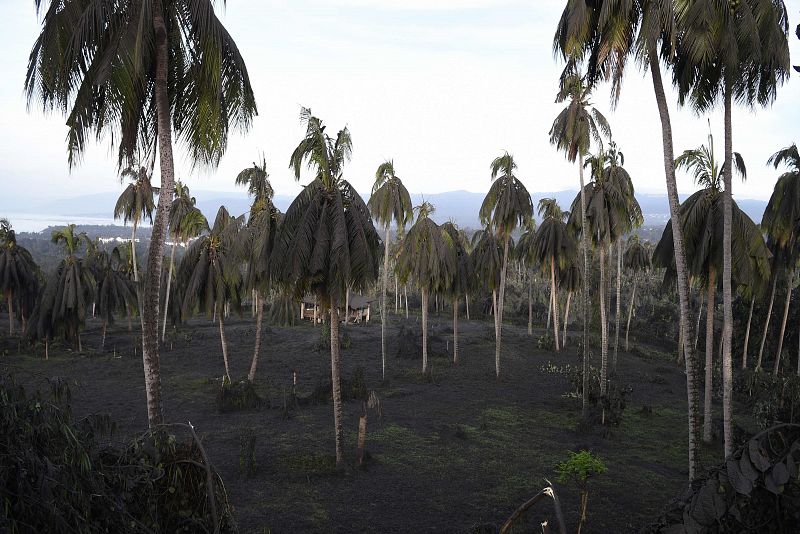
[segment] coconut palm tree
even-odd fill
[[[559,21],[553,43],[554,48],[567,62],[566,75],[575,70],[576,66],[585,63],[587,82],[591,84],[608,79],[612,84],[612,106],[619,99],[628,61],[633,57],[646,70],[650,72],[661,126],[665,176],[671,218],[678,221],[680,205],[675,174],[672,126],[662,75],[662,59],[670,66],[675,57],[675,46],[678,33],[674,8],[676,3],[650,0],[636,0],[632,2],[613,2],[609,0],[569,0]],[[688,411],[688,447],[689,479],[693,480],[698,473],[698,460],[699,399],[696,355],[693,349],[690,316],[688,271],[681,225],[671,225],[675,247],[675,269],[680,309],[680,321],[686,365]]]
[[[688,98],[696,111],[704,114],[722,99],[724,114],[725,150],[723,175],[724,189],[723,294],[723,399],[725,450],[726,457],[733,451],[732,422],[732,367],[731,344],[733,324],[732,297],[732,192],[733,161],[732,108],[734,99],[749,106],[759,104],[765,107],[774,101],[777,89],[789,76],[788,18],[783,1],[759,0],[728,2],[717,2],[713,0],[703,0],[693,2],[677,2],[678,23],[682,30],[676,65],[673,71],[681,104]]]
[[[577,255],[569,258],[565,268],[561,269],[560,273],[558,274],[559,288],[567,292],[567,298],[565,307],[562,342],[562,347],[566,346],[567,334],[567,326],[569,321],[569,317],[571,298],[574,293],[582,288],[583,284],[583,276]]]
[[[392,160],[387,160],[378,167],[368,205],[374,219],[384,227],[384,254],[381,296],[381,342],[382,364],[382,377],[385,381],[386,359],[386,330],[388,317],[387,308],[387,292],[389,269],[390,225],[393,220],[400,229],[413,218],[413,208],[410,195],[400,179],[396,174]]]
[[[429,373],[427,335],[429,293],[446,290],[449,283],[453,280],[456,267],[456,255],[452,252],[453,244],[450,236],[429,217],[436,208],[426,200],[421,205],[414,208],[417,213],[417,219],[406,235],[398,259],[397,267],[399,276],[403,283],[410,281],[420,290],[421,296],[422,330],[422,373]]]
[[[533,244],[533,256],[543,273],[549,271],[551,282],[551,299],[553,322],[553,334],[556,352],[560,351],[558,317],[557,274],[568,266],[570,260],[575,254],[576,245],[564,221],[564,214],[554,198],[544,198],[539,201],[538,212],[543,219],[536,232]]]
[[[247,266],[245,286],[250,289],[255,300],[256,316],[256,326],[254,350],[248,377],[249,382],[254,382],[260,353],[264,307],[263,297],[269,290],[271,278],[270,262],[275,242],[279,213],[273,202],[274,192],[269,179],[265,160],[262,156],[262,161],[240,172],[236,179],[236,184],[246,186],[253,199],[246,228],[243,233],[245,260]]]
[[[209,233],[195,240],[183,256],[178,271],[178,278],[184,294],[182,305],[184,315],[190,315],[197,307],[209,317],[215,314],[218,322],[226,378],[231,384],[231,376],[228,355],[228,347],[224,329],[225,309],[226,304],[231,304],[235,310],[239,309],[242,286],[242,278],[239,266],[238,235],[244,222],[243,215],[237,218],[230,215],[224,206],[221,206]]]
[[[536,230],[536,222],[532,217],[526,226],[515,247],[515,258],[524,265],[528,282],[528,324],[527,331],[529,336],[532,335],[532,294],[533,274],[536,266],[535,251],[534,245]]]
[[[175,187],[174,198],[170,209],[169,220],[169,234],[172,240],[163,311],[163,321],[161,339],[164,343],[167,321],[169,314],[169,305],[174,268],[174,259],[176,247],[179,241],[185,247],[188,240],[198,235],[202,231],[208,229],[207,221],[200,211],[195,207],[196,201],[191,195],[188,186],[177,180]]]
[[[784,308],[784,312],[773,371],[774,376],[778,374],[780,368],[781,356],[791,293],[794,281],[794,274],[797,261],[798,237],[800,237],[800,173],[800,155],[794,144],[777,152],[770,157],[768,164],[773,165],[776,169],[782,166],[788,167],[789,170],[781,175],[775,185],[774,190],[763,215],[762,224],[774,249],[775,262],[780,262],[787,271],[787,295]],[[773,278],[778,274],[774,271]],[[759,368],[761,362],[759,357]]]
[[[75,224],[71,224],[52,233],[51,240],[54,244],[62,246],[66,254],[48,281],[48,286],[53,290],[51,299],[43,304],[51,309],[39,315],[49,317],[55,331],[74,343],[80,353],[82,349],[80,334],[85,324],[87,306],[94,299],[95,289],[95,281],[90,268],[78,254],[83,245],[90,246],[90,241],[84,232],[75,234]]]
[[[685,168],[703,188],[692,195],[681,205],[680,220],[690,261],[688,265],[691,274],[701,280],[707,291],[706,338],[706,366],[703,435],[703,440],[710,443],[712,423],[711,419],[714,324],[714,310],[718,276],[723,263],[723,243],[724,221],[721,215],[723,208],[722,173],[713,148],[713,137],[709,135],[708,144],[693,150],[686,150],[675,162],[676,168]],[[737,259],[733,269],[736,277],[746,278],[751,265],[751,258],[769,258],[759,228],[734,204],[734,230],[733,244]],[[670,222],[653,254],[653,263],[657,266],[673,269],[674,248]],[[747,174],[740,154],[735,153],[734,166],[743,177]]]
[[[590,102],[592,84],[587,84],[585,78],[572,72],[562,78],[560,89],[556,98],[557,103],[567,102],[567,106],[561,111],[554,121],[549,133],[550,143],[565,153],[568,161],[578,164],[581,201],[579,213],[582,221],[581,225],[585,226],[586,211],[588,207],[585,196],[585,186],[583,173],[585,156],[589,153],[592,141],[602,148],[602,136],[610,137],[610,128],[606,119]],[[582,308],[583,334],[583,370],[584,382],[582,390],[583,403],[582,410],[586,413],[588,397],[589,354],[588,349],[588,328],[589,292],[584,290]],[[589,253],[587,236],[582,236],[581,245],[584,262],[585,287],[589,287]]]
[[[502,242],[489,227],[475,232],[471,238],[472,248],[471,258],[473,262],[473,268],[476,278],[476,287],[486,289],[492,293],[492,313],[494,316],[497,305],[497,291],[500,281],[500,272],[502,268],[503,246]]]
[[[38,293],[37,266],[28,250],[17,243],[16,234],[8,219],[2,218],[0,222],[0,292],[5,296],[8,309],[9,325],[9,334],[14,334],[14,317],[15,301],[19,303],[27,292]]]
[[[609,151],[602,150],[587,159],[586,165],[591,167],[591,180],[573,202],[568,224],[572,230],[581,234],[587,234],[595,247],[599,250],[601,338],[601,394],[605,394],[607,388],[608,364],[608,289],[606,260],[611,245],[635,227],[641,224],[642,218],[641,210],[635,198],[631,178],[622,166],[621,154],[612,141]],[[575,216],[584,198],[587,208],[585,219],[587,226],[583,226],[584,217]]]
[[[122,170],[120,179],[130,178],[130,182],[118,199],[114,209],[114,219],[122,219],[126,226],[130,221],[132,225],[131,242],[131,248],[133,257],[134,275],[134,282],[138,285],[139,280],[136,256],[136,230],[140,223],[146,218],[152,223],[152,213],[155,208],[154,195],[159,193],[159,189],[151,185],[151,173],[144,167],[136,168],[132,166]]]
[[[494,159],[490,166],[493,183],[482,204],[479,213],[482,223],[492,228],[503,242],[503,260],[501,269],[497,309],[495,315],[496,340],[495,355],[496,377],[500,379],[501,369],[500,359],[505,288],[511,237],[512,232],[519,226],[523,226],[533,217],[533,208],[530,195],[522,182],[516,177],[515,172],[517,166],[512,155],[507,152]]]
[[[98,252],[91,260],[91,266],[96,283],[97,310],[103,325],[102,329],[101,350],[104,350],[107,327],[113,326],[116,312],[136,306],[135,285],[129,277],[120,268],[123,262],[119,247],[114,247],[110,253],[103,251]]]
[[[81,0],[35,0],[36,11],[41,17],[41,30],[29,57],[25,86],[29,104],[38,99],[44,111],[59,111],[67,116],[68,165],[76,165],[90,140],[109,136],[118,146],[118,166],[123,169],[137,159],[153,164],[157,153],[160,163],[161,191],[150,242],[142,302],[143,334],[143,365],[150,427],[162,423],[158,330],[161,268],[174,181],[173,137],[183,143],[191,163],[215,168],[225,150],[231,128],[247,130],[257,110],[247,70],[235,42],[215,14],[212,0],[157,0],[153,2],[99,0],[88,3]]]
[[[625,270],[632,273],[633,283],[629,305],[625,337],[625,351],[629,351],[629,335],[631,318],[635,307],[636,291],[640,273],[647,272],[651,267],[651,257],[650,252],[640,241],[638,235],[633,234],[629,239],[624,254],[623,262]]]
[[[374,227],[367,207],[353,186],[342,177],[343,166],[351,158],[352,142],[349,130],[345,127],[333,138],[328,135],[321,120],[313,116],[308,108],[301,111],[301,121],[306,128],[305,136],[291,155],[290,167],[299,181],[303,165],[314,173],[314,178],[290,205],[279,228],[273,255],[277,260],[276,273],[279,280],[293,291],[298,299],[309,290],[317,296],[318,303],[330,309],[331,353],[331,372],[337,466],[343,464],[343,422],[340,375],[341,371],[339,344],[339,306],[344,301],[348,287],[356,291],[364,290],[376,280],[378,272],[378,250],[380,239]]]
[[[474,267],[468,251],[464,244],[466,240],[458,227],[452,222],[447,222],[441,228],[450,238],[450,254],[454,256],[451,260],[453,268],[451,275],[446,284],[446,293],[452,298],[453,314],[453,363],[459,363],[458,346],[458,318],[459,304],[462,297],[468,294],[474,283]]]

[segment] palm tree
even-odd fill
[[[136,305],[135,285],[127,275],[120,268],[123,261],[118,247],[114,247],[110,254],[104,250],[96,254],[91,262],[93,274],[96,281],[96,292],[98,313],[103,324],[101,346],[101,351],[104,350],[105,344],[106,332],[109,325],[113,325],[115,313],[120,310],[124,310]]]
[[[198,308],[210,318],[215,314],[218,321],[226,378],[231,384],[227,342],[224,329],[225,305],[229,303],[238,311],[240,303],[242,284],[237,245],[239,232],[244,222],[243,216],[236,218],[230,215],[224,206],[221,206],[209,233],[195,240],[183,256],[179,267],[178,276],[184,295],[182,305],[184,315],[190,315],[194,309]]]
[[[248,377],[249,382],[254,382],[260,353],[264,307],[263,296],[267,294],[271,279],[270,262],[274,246],[279,214],[273,203],[273,191],[266,168],[266,162],[263,156],[260,165],[254,162],[253,166],[240,172],[236,179],[236,185],[245,185],[253,199],[247,224],[244,234],[245,242],[244,249],[247,268],[245,286],[252,291],[256,309],[256,326],[254,350]]]
[[[560,351],[558,320],[557,273],[565,269],[574,255],[576,246],[564,220],[564,214],[554,198],[544,198],[539,201],[538,212],[543,219],[536,232],[533,244],[533,256],[537,264],[541,266],[542,272],[549,271],[551,282],[551,299],[553,322],[553,334],[556,352]]]
[[[151,175],[145,167],[127,167],[121,171],[121,179],[128,177],[131,181],[119,197],[114,209],[114,219],[122,218],[125,225],[130,221],[132,224],[131,243],[134,271],[134,282],[138,285],[139,281],[136,254],[136,229],[145,217],[152,223],[152,213],[155,207],[154,194],[158,194],[159,189],[151,185]]]
[[[563,290],[567,291],[567,299],[565,308],[563,330],[562,347],[566,346],[567,332],[567,327],[569,320],[569,315],[571,298],[574,293],[582,288],[583,284],[583,276],[577,256],[574,256],[568,260],[566,267],[562,269],[558,276],[559,282],[559,287]]]
[[[28,102],[38,99],[45,111],[57,110],[67,116],[68,161],[71,168],[79,161],[88,141],[109,135],[118,146],[118,164],[121,169],[140,158],[153,164],[157,153],[160,161],[161,191],[150,242],[142,302],[143,334],[143,365],[150,427],[163,423],[160,377],[158,331],[161,267],[174,184],[173,136],[184,144],[191,163],[215,168],[226,149],[230,127],[247,131],[257,110],[247,70],[235,42],[215,14],[212,0],[156,0],[152,2],[100,0],[89,3],[78,0],[35,0],[37,14],[42,14],[41,31],[30,53],[25,84]]]
[[[626,325],[625,342],[625,351],[627,352],[629,348],[629,338],[630,324],[635,304],[637,283],[639,273],[646,272],[651,268],[651,260],[650,253],[646,247],[640,243],[638,235],[634,235],[629,239],[629,243],[624,253],[623,263],[625,270],[632,273],[633,283],[629,305],[628,316]]]
[[[90,269],[78,255],[82,244],[89,246],[90,241],[84,232],[75,234],[75,224],[71,224],[52,233],[51,240],[55,244],[63,246],[66,256],[62,259],[53,275],[48,282],[48,286],[53,289],[52,298],[49,302],[43,303],[50,308],[48,312],[39,314],[49,317],[54,329],[76,345],[79,351],[82,351],[80,332],[85,324],[87,305],[94,299],[95,287],[95,281]]]
[[[456,256],[451,252],[453,245],[450,236],[430,218],[435,208],[428,202],[424,201],[421,205],[414,208],[417,213],[417,219],[406,235],[399,255],[397,269],[402,283],[411,282],[421,291],[422,335],[422,374],[429,373],[427,337],[428,302],[430,293],[444,290],[453,279],[456,267]]]
[[[500,272],[502,268],[503,244],[491,229],[485,228],[474,233],[471,239],[472,249],[471,257],[476,278],[476,286],[491,291],[492,295],[492,313],[496,314],[497,300],[497,291],[500,280]]]
[[[14,303],[22,301],[25,294],[31,292],[35,295],[38,291],[37,266],[28,250],[17,243],[16,234],[7,218],[0,220],[0,293],[5,295],[8,308],[9,324],[9,334],[14,334]],[[22,316],[24,322],[24,312]]]
[[[622,166],[623,158],[612,141],[609,151],[601,151],[587,159],[586,165],[591,167],[592,180],[585,186],[585,191],[578,195],[573,202],[568,224],[575,231],[582,235],[587,234],[591,237],[592,242],[599,250],[600,288],[601,343],[601,394],[605,394],[607,388],[608,364],[608,290],[606,258],[609,254],[611,245],[635,227],[641,224],[642,218],[641,210],[635,198],[631,178]],[[578,218],[575,214],[581,202],[584,197],[588,208],[585,217]],[[584,218],[588,226],[582,225]]]
[[[675,171],[671,119],[662,77],[661,58],[669,64],[674,60],[675,44],[678,35],[674,10],[675,3],[650,0],[636,0],[632,2],[612,2],[608,0],[576,0],[568,2],[559,22],[553,43],[554,51],[559,52],[567,62],[567,74],[582,62],[586,63],[587,80],[591,84],[606,79],[612,82],[612,104],[616,103],[620,95],[622,83],[628,60],[634,57],[643,68],[650,71],[662,132],[663,160],[671,218],[676,221],[679,216],[679,201]],[[680,309],[680,329],[682,333],[686,369],[688,410],[688,449],[689,479],[693,480],[698,473],[698,461],[699,397],[697,383],[697,364],[691,340],[692,336],[690,319],[688,271],[681,225],[671,225],[675,247],[675,269]]]
[[[572,73],[563,77],[556,99],[557,103],[567,102],[567,106],[561,111],[554,121],[549,133],[550,143],[565,153],[568,161],[578,163],[581,201],[580,208],[581,226],[585,226],[587,205],[583,172],[585,155],[590,151],[592,139],[602,148],[602,136],[610,136],[610,128],[606,119],[589,101],[592,88],[580,75]],[[589,327],[588,323],[589,297],[588,291],[583,291],[582,308],[583,332],[583,373],[584,381],[582,391],[583,402],[582,411],[586,413],[588,398],[589,355],[588,350]],[[581,242],[584,264],[585,285],[589,288],[589,253],[587,236],[582,236]]]
[[[453,256],[451,260],[453,268],[450,277],[445,285],[447,294],[452,298],[453,314],[453,361],[456,365],[459,361],[458,348],[458,312],[460,299],[468,294],[474,283],[474,272],[473,264],[465,244],[465,239],[459,228],[453,222],[447,222],[441,228],[450,238],[450,252]]]
[[[527,331],[529,336],[532,335],[532,288],[534,268],[536,264],[534,243],[536,231],[536,226],[535,219],[531,218],[526,226],[515,247],[515,258],[524,265],[528,281],[528,322]]]
[[[800,230],[798,226],[800,219],[800,155],[794,144],[773,154],[768,161],[768,165],[773,165],[776,169],[782,165],[786,166],[789,170],[781,175],[776,183],[774,190],[763,215],[762,224],[774,248],[775,263],[779,261],[787,268],[787,295],[773,372],[776,376],[780,368],[781,356],[787,318],[797,259],[798,237],[800,237]],[[778,276],[775,270],[773,277]]]
[[[390,225],[393,220],[400,229],[413,218],[413,212],[410,195],[400,179],[396,175],[392,160],[387,160],[378,167],[368,205],[374,219],[384,226],[384,254],[381,301],[381,341],[382,363],[382,377],[385,381],[386,359],[386,349],[387,305],[387,292],[389,268]]]
[[[302,108],[300,121],[306,126],[306,134],[290,157],[290,167],[298,181],[304,164],[314,173],[314,178],[290,205],[279,228],[273,255],[278,261],[276,272],[280,281],[292,289],[298,299],[309,290],[317,296],[318,303],[330,309],[331,355],[331,371],[337,465],[343,465],[343,422],[340,375],[341,371],[339,344],[339,305],[343,302],[348,288],[358,291],[365,289],[376,280],[378,272],[378,250],[380,239],[374,227],[367,207],[353,186],[342,177],[343,166],[351,158],[352,142],[349,130],[345,128],[339,131],[335,139],[326,134],[322,121],[312,115],[310,109]]]
[[[208,229],[207,221],[200,211],[195,207],[196,201],[191,195],[188,186],[177,180],[175,187],[175,197],[172,202],[169,217],[169,234],[172,240],[163,311],[163,321],[161,339],[164,343],[167,321],[169,314],[169,304],[174,267],[174,259],[176,247],[179,241],[185,247],[189,239],[196,237],[201,232]]]
[[[495,355],[496,377],[500,378],[501,370],[500,357],[504,300],[511,234],[518,226],[524,226],[533,215],[533,208],[531,198],[525,186],[514,174],[517,166],[512,155],[507,152],[494,159],[490,166],[491,172],[492,186],[484,199],[480,209],[481,222],[495,230],[503,242],[503,259],[500,277],[498,303],[495,315],[496,340]]]
[[[788,18],[783,1],[759,0],[726,2],[702,1],[678,3],[678,23],[683,31],[674,74],[681,104],[688,98],[699,113],[707,112],[722,98],[724,111],[725,149],[723,176],[724,183],[723,287],[723,398],[725,449],[726,457],[733,451],[732,420],[732,367],[731,344],[733,324],[732,299],[732,180],[734,160],[732,133],[732,115],[733,99],[752,107],[756,102],[764,107],[774,101],[777,89],[789,76]]]
[[[723,262],[723,244],[724,222],[720,215],[723,210],[723,197],[721,193],[722,175],[713,147],[713,137],[709,135],[708,144],[697,149],[684,151],[675,162],[675,168],[684,168],[692,174],[696,182],[705,187],[692,195],[681,205],[680,220],[690,262],[688,266],[691,274],[703,282],[707,290],[705,387],[703,438],[707,442],[711,442],[712,414],[712,382],[715,296],[718,282],[717,277]],[[734,266],[735,276],[745,278],[753,257],[769,258],[759,228],[734,204],[734,229],[733,244],[737,260]],[[653,254],[653,263],[660,267],[673,268],[674,248],[670,222]],[[745,177],[746,171],[741,156],[735,152],[736,169]]]

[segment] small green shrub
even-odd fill
[[[255,410],[269,406],[269,402],[258,395],[252,383],[246,380],[232,384],[224,382],[217,393],[216,400],[216,406],[219,412],[223,413],[235,411]]]
[[[552,335],[548,331],[538,338],[537,343],[538,348],[542,350],[553,351],[555,350],[555,341]]]
[[[607,468],[602,460],[584,449],[578,452],[570,452],[570,456],[568,460],[556,465],[557,479],[561,484],[575,484],[580,490],[580,521],[577,532],[581,532],[581,529],[587,518],[588,492],[588,481],[592,478],[607,472]]]

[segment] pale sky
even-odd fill
[[[196,190],[234,191],[235,174],[265,153],[274,188],[282,195],[300,191],[288,169],[289,155],[305,133],[298,119],[301,106],[309,107],[335,132],[347,124],[353,136],[354,154],[344,174],[363,193],[369,193],[377,165],[392,157],[398,174],[412,193],[432,193],[461,189],[478,192],[489,189],[489,163],[505,149],[515,155],[521,177],[531,192],[577,189],[577,170],[548,144],[548,129],[561,106],[553,103],[562,66],[551,52],[551,40],[564,0],[230,0],[219,15],[239,46],[248,67],[260,112],[247,134],[233,134],[218,170],[193,172],[180,148],[177,153],[178,176]],[[115,167],[116,155],[106,140],[90,147],[81,165],[70,173],[67,167],[64,118],[26,110],[22,87],[28,54],[40,28],[31,0],[0,0],[3,30],[0,34],[0,69],[6,73],[0,89],[0,180],[5,195],[14,195],[22,205],[34,198],[45,201],[90,193],[121,190]],[[638,192],[665,193],[660,127],[649,76],[630,68],[617,109],[610,109],[607,86],[598,90],[593,101],[607,117]],[[734,194],[741,198],[768,198],[779,173],[765,166],[769,154],[798,140],[800,82],[795,72],[770,109],[734,111],[734,149],[742,153],[748,168],[748,181],[734,184]],[[676,154],[705,142],[708,122],[688,109],[677,109],[675,94],[671,94]],[[800,63],[800,43],[793,34],[800,14],[800,0],[787,1],[792,31],[790,43],[794,64]],[[722,152],[722,116],[720,110],[710,116],[718,151]],[[679,189],[687,194],[695,189],[690,177],[679,176]]]

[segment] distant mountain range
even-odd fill
[[[0,199],[0,217],[4,212],[29,213],[74,217],[76,222],[85,222],[84,219],[102,218],[110,220],[118,193],[96,193],[24,207],[12,204],[10,199]],[[424,199],[433,204],[437,209],[431,218],[440,223],[452,220],[464,228],[480,228],[478,213],[485,194],[465,191],[450,191],[436,194],[412,194],[412,201],[416,206]],[[231,214],[240,214],[249,211],[250,201],[246,192],[193,191],[198,206],[211,221],[221,205],[225,205]],[[645,226],[663,226],[669,219],[669,209],[666,194],[636,194],[645,218]],[[762,214],[766,205],[766,201],[750,199],[736,199],[739,205],[756,223],[760,222]],[[541,192],[533,193],[535,204],[540,199],[546,197],[555,197],[564,210],[568,210],[577,193],[573,190],[554,192]],[[286,211],[294,197],[286,195],[275,195],[274,201],[279,210]]]

